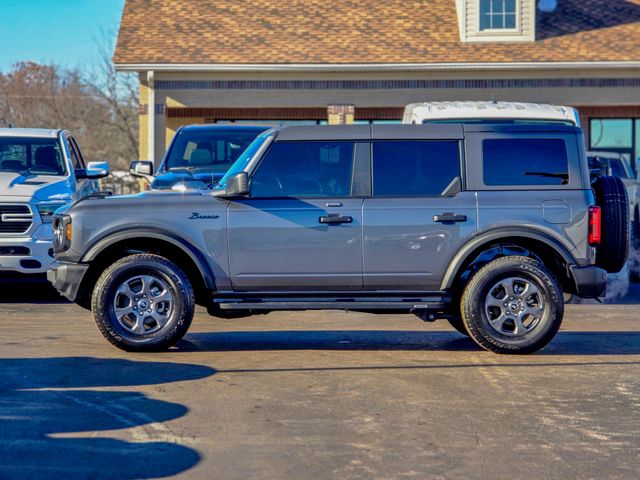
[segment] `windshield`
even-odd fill
[[[249,131],[187,131],[179,132],[169,152],[165,166],[165,170],[203,170],[210,171],[216,174],[224,174],[256,137],[259,132]]]
[[[274,135],[268,132],[257,137],[251,144],[240,156],[233,165],[229,168],[227,172],[217,185],[216,188],[222,190],[226,189],[226,182],[228,178],[238,173],[243,171],[262,146]]]
[[[55,138],[32,138],[0,137],[0,172],[14,172],[29,175],[53,175],[60,176],[65,175],[66,171],[64,159],[61,150],[59,141]]]

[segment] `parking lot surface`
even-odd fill
[[[188,336],[171,351],[158,354],[128,354],[111,347],[99,334],[89,313],[76,306],[44,300],[39,303],[0,303],[0,478],[150,478],[178,475],[185,478],[245,479],[250,478],[433,478],[500,479],[637,478],[640,467],[640,311],[639,305],[569,305],[561,333],[544,351],[532,356],[500,356],[482,351],[444,322],[426,325],[411,315],[372,315],[337,312],[278,313],[239,320],[218,320],[199,312]]]

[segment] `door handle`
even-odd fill
[[[339,214],[331,214],[319,217],[319,223],[322,224],[329,224],[327,225],[337,224],[352,223],[354,219],[350,216],[343,216]]]
[[[467,222],[467,215],[460,215],[452,213],[447,212],[440,215],[433,215],[433,221],[437,223],[452,223]]]

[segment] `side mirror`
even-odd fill
[[[74,172],[76,180],[81,180],[88,179],[90,180],[104,178],[108,176],[110,172],[110,168],[107,162],[90,162],[85,169],[75,169]]]
[[[132,176],[137,177],[144,178],[151,181],[154,173],[154,166],[153,162],[149,161],[144,161],[140,160],[131,162],[130,166],[129,171]]]
[[[248,176],[247,172],[239,172],[227,180],[226,196],[234,197],[245,196],[249,194],[249,183]]]
[[[87,178],[91,179],[95,179],[104,178],[108,176],[110,172],[110,165],[106,162],[89,162],[87,166]]]

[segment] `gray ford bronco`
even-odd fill
[[[618,272],[626,261],[629,238],[628,207],[624,185],[614,177],[599,177],[591,184],[581,129],[573,126],[553,125],[448,124],[444,125],[382,125],[285,127],[260,134],[215,187],[181,193],[155,191],[135,195],[85,199],[58,211],[54,219],[56,261],[48,277],[63,295],[92,311],[101,333],[114,345],[128,351],[166,350],[184,336],[192,320],[196,303],[207,307],[210,314],[225,318],[283,310],[341,309],[377,313],[414,313],[423,320],[447,319],[456,330],[472,338],[480,347],[500,353],[529,353],[544,347],[557,333],[563,317],[565,293],[592,298],[605,296],[607,272]]]

